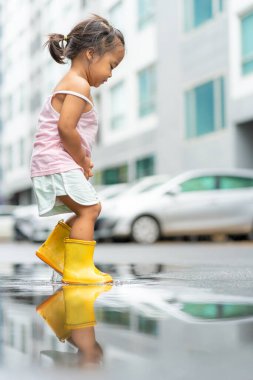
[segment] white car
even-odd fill
[[[13,213],[17,206],[9,205],[0,205],[0,239],[3,240],[11,240],[13,237],[13,226],[14,222]]]
[[[105,202],[100,216],[95,227],[95,238],[132,238],[135,242],[146,243],[153,243],[161,237],[192,235],[211,235],[219,233],[230,234],[251,234],[253,227],[253,171],[242,169],[208,169],[189,171],[173,178],[166,183],[146,193],[135,194],[131,196],[122,196],[110,201]]]
[[[44,241],[52,230],[59,220],[68,218],[72,213],[61,214],[48,217],[40,217],[38,214],[38,210],[37,205],[33,204],[25,206],[20,206],[13,212],[14,218],[14,236],[15,240],[27,239],[31,241],[40,242]]]

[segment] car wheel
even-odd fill
[[[143,243],[150,244],[155,242],[159,239],[160,235],[160,229],[158,223],[153,217],[147,216],[142,216],[137,219],[134,222],[132,226],[132,237],[135,242],[139,243]]]

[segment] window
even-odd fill
[[[185,25],[185,30],[188,31],[194,28],[196,28],[203,24],[214,17],[218,13],[223,11],[223,0],[184,0],[184,11],[185,15],[184,19]]]
[[[7,97],[6,102],[6,119],[7,121],[12,119],[13,113],[13,96],[11,94]]]
[[[41,93],[39,91],[35,91],[37,92],[33,93],[32,97],[30,99],[30,110],[33,111],[37,109],[41,106]]]
[[[102,172],[103,184],[113,184],[127,182],[128,178],[128,169],[127,165],[121,165],[123,166],[111,168],[107,169]]]
[[[138,318],[138,332],[145,333],[145,334],[157,336],[158,334],[158,325],[157,321],[153,318],[148,317],[143,315],[139,315]]]
[[[13,149],[12,145],[9,145],[6,149],[6,169],[8,170],[12,170],[13,166]]]
[[[25,142],[24,138],[21,138],[19,144],[19,150],[20,156],[19,163],[20,161],[20,166],[23,166],[25,162]]]
[[[154,173],[154,156],[150,156],[136,161],[136,179],[140,178],[144,176],[153,175]]]
[[[249,74],[253,72],[253,37],[252,39],[253,33],[253,12],[243,17],[241,21],[241,38],[242,60],[242,73],[245,75]]]
[[[125,89],[124,82],[122,81],[111,88],[111,129],[115,130],[123,128],[125,124]]]
[[[87,5],[87,0],[80,0],[80,4],[81,8],[85,8]]]
[[[193,178],[184,182],[180,185],[181,189],[182,192],[201,191],[206,191],[215,190],[216,188],[216,181],[215,177],[211,176],[204,176],[206,177],[201,177]]]
[[[155,1],[151,0],[138,0],[138,27],[141,28],[145,27],[148,24],[152,21],[153,21],[155,12],[154,7]]]
[[[221,176],[223,177],[219,177],[219,188],[222,189],[235,189],[244,188],[253,187],[253,178],[238,177],[228,176]]]
[[[226,123],[225,116],[225,99],[224,78],[221,77],[213,81],[208,82],[196,87],[185,94],[185,114],[186,136],[188,138],[199,136],[224,128]]]
[[[141,116],[142,117],[154,112],[156,109],[156,67],[154,64],[139,72],[138,76],[139,88],[139,116]]]
[[[20,85],[19,92],[19,111],[22,112],[24,110],[25,106],[25,87],[24,83]]]
[[[109,14],[109,19],[113,26],[123,31],[122,25],[124,24],[123,20],[122,5],[122,1],[119,1],[110,9]]]

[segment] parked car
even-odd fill
[[[37,205],[33,204],[34,205],[19,206],[14,213],[14,223],[13,227],[15,240],[19,240],[26,239],[38,242],[46,240],[47,236],[59,220],[68,218],[71,214],[65,214],[48,217],[39,217],[38,214]],[[146,191],[167,181],[169,177],[167,175],[157,176],[153,176],[145,177],[133,183],[125,183],[112,185],[108,185],[98,188],[98,193],[102,201],[114,199],[123,195],[123,194],[128,195]]]
[[[16,207],[17,206],[11,205],[0,205],[0,239],[3,240],[1,239],[11,240],[13,237],[13,225],[14,221],[13,217],[13,213]]]
[[[97,189],[96,185],[95,187],[96,189],[100,199],[102,201],[106,199],[111,199],[116,197],[122,194],[129,186],[129,184],[127,183],[121,183],[117,184],[114,184],[102,186],[102,188],[101,189]]]
[[[165,183],[169,180],[170,176],[168,175],[152,175],[150,176],[146,176],[134,181],[129,183],[125,183],[108,185],[103,185],[101,189],[96,187],[98,194],[102,201],[122,196],[132,196],[132,195],[149,191]]]
[[[150,191],[129,196],[123,195],[113,200],[105,202],[100,216],[95,227],[95,238],[131,238],[138,243],[153,243],[161,237],[178,236],[211,235],[219,233],[230,234],[251,234],[253,226],[253,171],[244,169],[209,169],[205,170],[195,170],[184,173],[171,179],[164,184]]]
[[[24,239],[36,242],[40,242],[46,240],[49,234],[60,219],[65,219],[73,213],[60,214],[48,217],[40,217],[38,214],[38,210],[37,205],[34,204],[25,206],[20,206],[13,212],[14,219],[14,223],[13,227],[14,231],[14,240],[22,240]]]

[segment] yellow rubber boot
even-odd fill
[[[65,314],[65,304],[64,299],[63,290],[61,289],[48,298],[36,308],[37,313],[43,318],[53,331],[60,341],[65,341],[65,339],[69,338],[71,333],[65,326],[66,315]]]
[[[63,289],[65,305],[65,313],[66,317],[65,322],[65,328],[71,330],[83,328],[93,326],[96,324],[96,319],[95,315],[94,304],[98,296],[102,293],[108,291],[112,288],[112,285],[108,284],[106,285],[91,285],[87,286],[75,285],[64,286]]]
[[[63,275],[64,261],[64,252],[65,254],[64,239],[69,238],[71,229],[71,227],[66,224],[63,220],[60,220],[48,237],[46,241],[40,246],[36,253],[37,257],[38,257],[43,261],[50,266],[61,275]],[[94,266],[94,270],[97,274],[104,275],[108,275],[106,273],[102,272]]]
[[[63,275],[62,282],[66,283],[79,284],[101,284],[105,283],[112,282],[112,277],[108,274],[102,274],[98,273],[94,270],[95,266],[94,265],[93,258],[94,250],[96,243],[95,241],[87,241],[75,239],[65,238],[65,259]]]
[[[43,261],[50,266],[61,275],[63,274],[64,262],[64,239],[70,236],[71,227],[66,224],[63,220],[60,220],[48,237],[46,241],[40,246],[36,253],[37,256]]]

